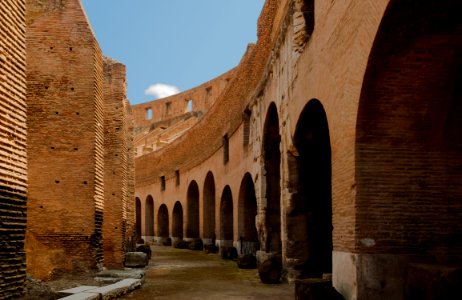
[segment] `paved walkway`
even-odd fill
[[[119,299],[129,299],[134,300],[155,299],[190,300],[201,299],[213,300],[230,299],[234,300],[247,299],[264,299],[291,300],[295,299],[293,286],[287,284],[267,285],[260,283],[257,269],[247,270],[239,269],[234,261],[223,260],[216,254],[206,254],[202,251],[181,250],[170,247],[152,246],[153,254],[148,268],[147,267],[145,280],[141,288]]]

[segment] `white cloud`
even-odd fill
[[[175,86],[161,83],[157,83],[150,86],[145,90],[145,94],[148,95],[153,96],[157,98],[164,98],[172,95],[177,94],[180,92],[179,88]]]

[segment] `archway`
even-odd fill
[[[257,205],[254,184],[251,175],[247,172],[242,180],[239,193],[238,208],[239,215],[238,218],[238,232],[240,243],[240,248],[239,250],[241,254],[256,254],[256,252],[259,248],[258,235],[256,226]]]
[[[145,234],[146,242],[148,242],[152,240],[154,236],[154,202],[152,196],[149,195],[146,200],[145,209]]]
[[[280,149],[280,144],[281,138],[279,132],[279,120],[276,106],[273,101],[270,105],[266,117],[263,136],[263,151],[266,186],[266,198],[267,202],[265,218],[265,237],[262,246],[266,252],[273,252],[278,253],[282,251],[281,232],[280,184],[280,162],[281,158]]]
[[[157,228],[158,232],[157,233],[158,237],[162,238],[164,239],[169,237],[169,220],[168,209],[166,205],[162,204],[159,209],[158,211],[157,222]]]
[[[226,186],[223,191],[221,199],[220,210],[220,240],[226,244],[226,246],[232,246],[234,236],[233,231],[233,202],[231,190],[229,186]]]
[[[287,214],[288,243],[286,249],[286,256],[296,263],[290,267],[298,271],[297,277],[321,277],[323,273],[332,273],[332,252],[333,248],[332,237],[332,228],[331,153],[329,130],[325,111],[321,103],[314,98],[305,106],[298,120],[293,142],[299,156],[289,156],[290,174],[290,182],[292,197]]]
[[[404,272],[397,272],[406,262],[402,257],[415,257],[415,262],[444,264],[462,260],[462,187],[459,182],[462,177],[462,99],[462,21],[459,15],[462,5],[460,1],[447,0],[435,1],[391,1],[382,21],[371,52],[363,83],[357,116],[355,160],[356,182],[355,251],[364,255],[383,255],[387,259],[380,262],[370,261],[367,267],[376,273],[361,276],[375,282],[362,282],[359,287],[360,298],[370,298],[374,295],[389,293],[403,294],[403,287],[396,283],[406,281]],[[410,298],[433,298],[429,290],[431,283],[422,279],[412,290]],[[396,274],[392,282],[385,274]],[[409,269],[407,276],[414,276]],[[368,286],[376,286],[375,291]],[[437,297],[446,298],[443,294]]]
[[[183,209],[181,203],[177,201],[174,206],[173,210],[172,223],[172,237],[178,239],[182,239],[183,237]]]
[[[193,180],[190,184],[188,188],[187,195],[187,217],[186,224],[187,222],[186,231],[186,238],[199,238],[199,189],[196,181]]]
[[[215,234],[215,184],[214,177],[212,172],[208,172],[204,183],[203,198],[203,233],[204,243],[213,243],[216,237]]]
[[[141,200],[137,197],[136,196],[135,203],[135,215],[136,213],[135,220],[135,230],[136,236],[137,238],[141,238],[142,231],[142,227],[141,222],[142,222],[141,215]]]

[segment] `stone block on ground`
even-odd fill
[[[258,268],[259,276],[262,283],[269,284],[273,284],[280,283],[280,281],[282,273],[282,259],[281,255],[275,255],[267,259],[262,263],[260,265]]]
[[[295,280],[295,299],[298,300],[345,300],[343,296],[338,292],[334,288],[331,281],[326,279],[318,278],[311,278],[307,279],[299,279]]]
[[[202,239],[196,239],[192,240],[189,244],[189,249],[192,250],[203,250],[203,244]]]
[[[126,252],[125,257],[124,266],[130,268],[141,268],[145,267],[148,263],[148,261],[147,254],[143,252]]]
[[[178,240],[176,241],[175,241],[173,246],[175,247],[173,248],[182,249],[189,249],[189,246],[190,242],[188,241],[182,240]]]
[[[149,260],[150,260],[152,255],[152,251],[150,245],[146,244],[142,245],[138,245],[136,248],[136,252],[142,252],[147,254],[148,261]]]
[[[223,259],[236,260],[238,257],[238,253],[236,248],[235,247],[221,246],[221,258]]]
[[[243,254],[245,255],[240,255],[237,260],[237,264],[239,268],[244,269],[253,269],[257,268],[257,262],[256,257],[252,254]]]
[[[204,250],[206,254],[213,253],[213,254],[218,252],[219,248],[214,244],[207,244],[205,245],[204,246]]]

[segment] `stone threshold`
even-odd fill
[[[73,300],[100,300],[113,299],[132,291],[140,287],[142,283],[141,279],[130,279],[124,279],[120,281],[110,285],[100,287],[92,286],[81,286],[65,290],[59,291],[58,293],[66,296],[58,299]]]

